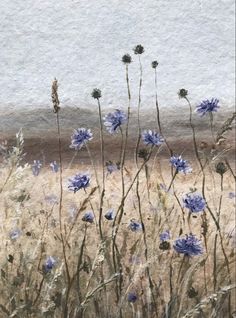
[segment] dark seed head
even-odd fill
[[[98,99],[101,98],[102,94],[101,96],[101,90],[96,88],[92,91],[91,95],[94,99]]]
[[[140,149],[138,153],[138,157],[143,159],[146,160],[148,155],[148,153],[147,149],[143,148],[141,149]]]
[[[130,55],[129,54],[125,54],[122,58],[122,62],[125,64],[130,64],[132,61],[132,59]]]
[[[159,249],[164,250],[169,250],[170,248],[170,243],[168,241],[164,241],[160,243],[159,248]]]
[[[217,163],[215,169],[216,167],[216,172],[222,176],[223,176],[223,175],[228,169],[226,165],[222,162],[218,162],[220,163]]]
[[[184,98],[188,95],[188,91],[185,89],[183,88],[179,90],[178,94],[179,98]]]
[[[189,298],[193,298],[197,296],[198,294],[198,292],[193,288],[195,287],[191,287],[187,292]]]
[[[144,47],[142,45],[138,45],[133,49],[135,54],[142,54],[144,51]]]
[[[153,66],[151,67],[155,69],[156,67],[157,69],[158,63],[157,61],[153,61],[151,65]]]

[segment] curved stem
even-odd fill
[[[103,201],[105,193],[105,168],[104,149],[104,145],[103,130],[102,119],[101,110],[101,106],[99,98],[97,99],[98,103],[99,112],[100,130],[101,149],[101,155],[102,173],[102,189],[100,197],[99,215],[99,219],[98,224],[99,222],[99,227],[100,235],[101,239],[103,239],[102,226],[102,217],[103,205]]]
[[[62,173],[62,160],[61,141],[60,124],[59,117],[59,113],[57,110],[56,117],[57,123],[58,143],[59,164],[59,179],[60,189],[59,208],[59,217],[60,235],[62,244],[63,254],[66,269],[68,284],[70,283],[70,275],[69,268],[66,255],[66,251],[64,239],[63,235],[62,222],[62,210],[63,192]]]

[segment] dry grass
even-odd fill
[[[14,169],[1,194],[1,254],[0,307],[1,317],[63,317],[64,307],[68,307],[68,317],[115,317],[120,317],[122,309],[123,317],[228,317],[236,309],[232,292],[230,310],[228,305],[230,292],[220,292],[221,288],[233,288],[235,257],[235,221],[234,217],[235,201],[229,198],[229,192],[234,191],[234,180],[229,171],[225,174],[223,192],[220,191],[220,176],[214,172],[214,165],[207,166],[206,192],[207,202],[216,216],[218,209],[220,196],[222,195],[222,208],[220,226],[223,239],[222,243],[227,255],[231,274],[229,279],[226,263],[219,240],[216,251],[216,269],[217,285],[214,291],[213,284],[214,241],[216,232],[216,227],[210,215],[206,213],[207,227],[205,253],[201,256],[184,259],[172,249],[173,242],[179,235],[192,232],[204,241],[202,233],[202,213],[189,218],[185,209],[184,222],[181,209],[177,202],[172,190],[168,193],[161,188],[161,184],[168,185],[171,179],[170,166],[164,161],[160,161],[157,156],[148,163],[150,177],[148,184],[150,195],[150,204],[148,200],[147,181],[143,170],[140,174],[140,189],[141,207],[147,239],[148,253],[148,262],[145,258],[144,253],[143,231],[135,233],[129,230],[128,226],[131,219],[139,220],[137,209],[138,204],[135,189],[131,190],[125,203],[123,216],[117,239],[121,259],[122,273],[122,289],[117,303],[116,298],[116,283],[121,277],[114,272],[112,256],[112,223],[104,218],[102,223],[105,240],[101,242],[98,229],[99,194],[97,189],[90,197],[90,190],[97,188],[94,172],[90,165],[81,165],[78,157],[71,168],[63,167],[63,195],[62,214],[63,234],[65,245],[65,255],[63,251],[60,233],[58,205],[59,197],[59,174],[51,172],[48,167],[43,168],[37,177],[33,176],[30,167]],[[106,189],[103,207],[104,214],[109,208],[117,209],[121,201],[121,181],[120,170],[106,176]],[[175,193],[179,199],[193,187],[201,190],[201,176],[196,165],[192,162],[195,171],[190,175],[178,175],[174,184]],[[92,183],[85,193],[81,190],[74,194],[67,189],[67,179],[76,172],[90,171]],[[161,251],[159,235],[165,230],[171,230],[171,249]],[[127,189],[136,174],[132,162],[126,162],[125,183]],[[42,267],[49,254],[57,260],[56,265],[49,273],[45,274]],[[86,210],[93,210],[95,214],[95,223],[87,225],[81,219]],[[146,271],[148,267],[154,284],[153,290],[155,301],[151,296]],[[1,171],[1,188],[8,177],[10,168],[5,166]],[[138,299],[134,304],[127,303],[127,294],[131,291],[137,293]],[[18,239],[11,239],[9,233],[16,228],[20,230]],[[70,284],[66,273],[65,262],[69,264]],[[195,289],[198,293],[191,297],[191,288]],[[101,169],[97,167],[99,180],[101,176]],[[207,301],[211,294],[218,295]],[[68,285],[71,291],[68,296]]]

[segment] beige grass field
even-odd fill
[[[147,164],[148,179],[143,168],[139,175],[139,187],[141,210],[145,231],[133,232],[129,228],[130,219],[140,220],[135,184],[131,189],[125,201],[124,212],[117,236],[117,240],[123,276],[119,276],[120,270],[114,272],[112,248],[113,227],[111,221],[102,218],[103,240],[100,239],[98,226],[100,197],[93,168],[87,156],[86,164],[81,162],[79,153],[70,164],[64,161],[62,172],[62,199],[61,222],[59,209],[60,193],[60,174],[51,171],[48,163],[43,167],[38,176],[33,176],[30,166],[18,167],[5,166],[1,171],[1,243],[0,317],[122,317],[203,317],[234,317],[233,313],[236,309],[234,300],[236,235],[235,228],[235,199],[228,194],[235,191],[233,174],[228,170],[224,175],[222,192],[221,189],[221,176],[215,172],[215,162],[211,162],[205,170],[207,204],[217,218],[220,206],[220,238],[214,222],[208,211],[190,216],[185,208],[181,208],[183,195],[196,188],[200,192],[202,184],[202,176],[194,157],[189,160],[193,168],[193,173],[185,175],[178,174],[170,191],[166,193],[164,186],[168,187],[171,180],[171,169],[167,158],[162,158],[157,152]],[[121,184],[121,171],[117,170],[111,174],[106,173],[105,184],[105,192],[102,215],[112,207],[116,212],[122,199]],[[172,245],[180,235],[192,233],[202,240],[204,252],[201,256],[185,257],[175,252]],[[85,191],[81,190],[76,193],[67,190],[68,178],[79,172],[88,172],[91,177],[91,185]],[[125,163],[124,176],[126,191],[134,179],[136,171],[133,161],[129,160]],[[167,230],[171,231],[170,245],[167,250],[160,249],[160,234]],[[55,258],[56,264],[50,272],[45,274],[43,267],[48,256]],[[96,217],[92,225],[82,221],[83,213],[91,209]],[[127,296],[131,291],[137,295],[137,300],[134,304],[127,301]],[[102,177],[101,166],[95,165],[99,181]],[[19,230],[17,238],[11,238],[11,230]],[[151,291],[147,273],[147,269],[154,285]],[[116,293],[119,288],[119,301]]]

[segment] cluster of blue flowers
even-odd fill
[[[73,149],[79,150],[89,141],[93,138],[93,135],[90,129],[82,128],[77,128],[79,129],[75,129],[73,134],[71,137],[71,143],[70,148],[75,148]]]
[[[74,192],[75,193],[81,189],[83,189],[87,188],[90,184],[90,176],[87,174],[78,173],[76,175],[69,179],[69,184],[68,186],[69,190]]]
[[[177,173],[181,172],[185,174],[193,172],[192,171],[192,169],[186,160],[182,159],[182,158],[181,154],[180,156],[172,156],[170,160],[170,162],[174,168],[175,168]]]
[[[127,117],[125,113],[121,110],[117,109],[115,111],[107,114],[104,118],[104,125],[105,125],[108,132],[112,134],[116,132],[119,127],[127,121]]]
[[[160,146],[164,141],[163,137],[159,134],[157,132],[150,130],[146,130],[142,133],[142,137],[144,144],[149,145],[156,146]]]
[[[200,212],[204,210],[206,206],[206,203],[204,199],[200,194],[195,193],[192,193],[188,194],[183,198],[184,206],[189,209],[190,212],[193,213]]]

